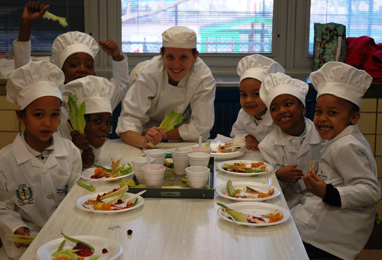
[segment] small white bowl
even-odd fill
[[[208,167],[200,166],[191,166],[186,168],[186,172],[188,181],[190,188],[200,189],[205,187],[209,178],[210,170]]]
[[[207,167],[210,159],[210,154],[203,152],[192,152],[188,154],[188,158],[190,166],[202,166]]]
[[[162,186],[166,167],[163,165],[156,164],[152,164],[150,165],[146,165],[141,167],[142,170],[144,175],[144,180],[147,188],[159,188]]]

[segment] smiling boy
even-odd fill
[[[304,179],[307,189],[312,193],[305,193],[301,204],[291,210],[295,221],[310,258],[321,257],[338,257],[338,259],[355,259],[367,242],[373,228],[377,203],[380,197],[381,191],[377,178],[377,172],[376,163],[369,144],[360,131],[356,123],[359,119],[362,97],[369,87],[372,79],[366,72],[340,62],[328,62],[317,71],[310,74],[310,79],[317,92],[317,103],[315,111],[314,124],[321,138],[327,141],[323,145],[317,174],[309,172],[304,174]]]

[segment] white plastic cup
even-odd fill
[[[207,167],[201,166],[191,166],[186,168],[186,172],[189,185],[190,188],[197,189],[205,188],[206,185],[209,177],[210,171],[211,170]]]
[[[172,150],[172,155],[174,167],[175,174],[180,175],[186,175],[185,168],[189,167],[188,154],[192,151],[191,148],[182,148],[177,151],[175,150],[177,149]]]
[[[188,154],[189,165],[192,166],[201,166],[208,167],[208,165],[210,158],[210,154],[203,152],[192,152]]]
[[[165,155],[166,157],[166,151],[161,149],[149,149],[151,150],[146,150],[147,153],[149,153],[151,158],[154,158],[154,164],[157,164],[164,165]]]
[[[142,171],[141,167],[147,164],[147,158],[145,157],[134,157],[131,161],[132,166],[134,171],[134,175],[135,175],[140,185],[141,184],[145,184],[143,171]],[[154,163],[154,158],[150,158],[151,165],[152,164]]]
[[[152,164],[150,165],[145,165],[141,167],[144,176],[144,180],[147,188],[161,188],[163,181],[166,167],[163,165],[156,164]]]

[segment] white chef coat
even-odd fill
[[[357,125],[351,125],[346,128],[338,135],[335,138],[324,143],[319,164],[318,173],[323,176],[327,184],[331,184],[338,190],[341,200],[341,207],[330,206],[322,201],[322,199],[310,193],[306,193],[302,199],[302,203],[291,210],[303,241],[343,259],[355,259],[366,244],[372,232],[375,219],[376,206],[380,198],[381,190],[377,177],[377,169],[375,160],[369,144],[360,131]]]
[[[306,130],[299,149],[297,151],[295,148],[289,141],[286,134],[278,127],[277,127],[269,133],[259,145],[259,149],[264,160],[273,166],[277,170],[283,167],[297,164],[297,169],[301,169],[303,173],[310,171],[310,162],[317,162],[320,158],[320,151],[322,148],[321,140],[314,126],[313,122],[309,119],[305,117],[305,126]],[[306,187],[302,177],[297,183],[290,183],[279,181],[289,208],[292,208],[300,203],[301,198],[306,190]]]
[[[130,88],[122,104],[122,111],[118,121],[118,125],[116,131],[119,134],[129,131],[133,131],[141,133],[154,126],[159,126],[164,117],[173,109],[179,113],[183,113],[190,106],[192,113],[189,121],[184,123],[178,128],[181,138],[186,141],[197,141],[200,134],[204,140],[208,139],[210,130],[212,129],[214,122],[214,104],[216,85],[215,81],[210,70],[202,60],[198,57],[190,72],[175,86],[169,84],[167,72],[164,68],[164,63],[161,56],[156,56],[143,68],[136,81]]]
[[[12,234],[19,228],[25,226],[31,230],[31,234],[34,235],[40,230],[64,198],[67,192],[75,183],[81,174],[82,166],[81,158],[78,148],[73,145],[73,143],[65,139],[54,135],[53,149],[49,154],[47,159],[41,160],[29,151],[23,139],[21,132],[15,139],[13,143],[7,146],[0,151],[0,236],[8,256],[13,258],[18,259],[24,251],[24,249],[17,249],[13,243],[5,238],[5,234]]]
[[[121,61],[116,61],[112,60],[112,67],[113,77],[110,81],[114,86],[114,92],[111,101],[113,111],[125,96],[129,86],[129,80],[128,59],[126,55],[122,54],[125,58]],[[25,65],[31,61],[31,41],[19,41],[15,40],[13,43],[14,53],[15,69]]]
[[[266,135],[272,131],[275,127],[273,123],[273,119],[268,111],[264,114],[262,119],[257,123],[254,118],[254,117],[250,115],[242,109],[240,109],[237,119],[232,128],[231,137],[244,136],[250,135],[256,138],[257,141],[260,142],[264,139]]]

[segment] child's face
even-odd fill
[[[254,118],[260,119],[265,113],[267,109],[265,104],[261,100],[259,95],[259,91],[261,86],[261,82],[255,79],[251,78],[247,78],[247,79],[242,80],[240,84],[240,103],[244,111],[250,115],[256,117]]]
[[[282,94],[273,99],[270,106],[270,112],[274,123],[282,129],[286,133],[293,136],[298,136],[302,134],[305,128],[304,118],[305,108],[299,100],[295,96],[287,94]]]
[[[20,122],[25,125],[25,139],[29,146],[36,150],[41,152],[50,145],[52,135],[56,132],[58,126],[60,121],[61,105],[61,101],[56,97],[50,96],[46,96],[37,99],[30,103],[25,110],[25,114],[21,111],[17,111],[17,116]]]
[[[111,113],[110,113],[104,112],[106,113],[101,113],[89,114],[89,119],[86,126],[85,131],[85,132],[90,143],[93,147],[98,148],[102,146],[111,130]]]
[[[65,83],[67,83],[76,79],[95,74],[94,63],[94,59],[89,54],[81,52],[77,53],[75,53],[69,56],[65,61],[62,70],[64,72],[65,76]]]
[[[327,140],[333,139],[335,137],[339,134],[348,126],[356,123],[360,117],[360,112],[352,112],[353,105],[348,101],[329,94],[325,94],[318,98],[315,110],[314,121],[315,126],[321,138]]]

